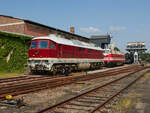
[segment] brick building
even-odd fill
[[[68,32],[45,25],[35,22],[28,20],[17,18],[9,16],[4,15],[0,15],[0,31],[6,31],[10,32],[19,33],[27,35],[36,36],[48,36],[50,34],[57,34],[69,39],[77,39],[83,41],[88,42],[91,41],[87,38],[76,34],[74,34],[74,27],[71,27],[70,31],[72,32]]]

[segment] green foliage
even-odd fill
[[[20,35],[17,35],[9,33],[0,32],[0,72],[23,72],[24,70],[24,64],[26,63],[28,56],[28,49],[30,41],[33,38]],[[11,51],[13,51],[10,58],[8,62],[6,60]]]
[[[140,57],[142,61],[147,61],[145,60],[150,59],[150,53],[144,53],[140,54]]]
[[[31,40],[33,38],[30,36],[23,35],[19,34],[21,35],[18,34],[10,33],[2,31],[0,31],[0,36],[6,37],[10,37],[17,38],[23,40]]]
[[[119,51],[121,50],[117,47],[115,47],[114,50]]]

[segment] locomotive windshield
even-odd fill
[[[31,47],[30,48],[32,49],[37,48],[37,41],[35,41],[31,43]]]
[[[39,44],[39,48],[47,48],[48,46],[48,41],[40,41]]]

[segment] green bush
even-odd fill
[[[145,60],[150,59],[150,53],[144,53],[140,54],[140,57],[142,61],[147,61]]]
[[[19,72],[24,72],[24,65],[26,62],[28,58],[28,50],[29,44],[32,38],[33,37],[29,37],[22,35],[24,36],[20,35],[17,35],[9,33],[0,32],[0,72],[16,72],[21,73]],[[7,57],[11,51],[13,51],[10,58],[8,62],[6,60]]]

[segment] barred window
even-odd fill
[[[55,49],[56,47],[56,45],[54,43],[50,42],[50,47],[51,49]]]

